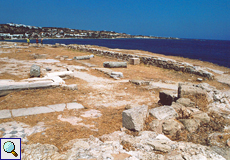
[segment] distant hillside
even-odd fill
[[[83,30],[66,28],[52,27],[37,27],[28,25],[20,24],[9,23],[5,24],[0,24],[0,39],[15,39],[28,38],[26,37],[33,38],[112,38],[110,39],[117,38],[147,38],[168,39],[176,39],[178,38],[166,37],[161,37],[145,36],[139,35],[137,36],[131,35],[124,33],[119,33],[112,31],[99,31]]]

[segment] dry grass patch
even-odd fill
[[[90,135],[97,137],[101,136],[105,134],[113,133],[115,131],[119,131],[122,126],[122,114],[121,114],[124,109],[124,107],[120,107],[118,108],[103,108],[97,109],[102,112],[102,117],[91,119],[93,118],[86,118],[80,117],[84,120],[82,122],[85,124],[94,124],[97,129],[98,127],[98,131],[93,131],[89,128],[82,126],[76,125],[78,126],[71,125],[70,123],[57,120],[57,116],[60,114],[59,112],[32,116],[28,116],[27,118],[23,117],[20,117],[15,120],[17,120],[25,123],[31,125],[35,125],[39,122],[44,122],[49,128],[42,132],[38,133],[36,133],[28,137],[29,142],[27,144],[41,143],[44,144],[52,144],[59,148],[60,151],[63,151],[67,149],[62,147],[64,146],[63,145],[71,140],[79,138],[89,138]],[[78,117],[83,111],[87,111],[87,109],[82,109],[84,110],[75,110],[67,111],[69,110],[64,111],[63,116],[74,116]]]
[[[66,85],[73,84],[79,84],[84,85],[82,84],[86,85],[87,83],[87,82],[79,78],[68,76],[66,76],[65,79],[65,83]]]
[[[16,81],[18,81],[23,79],[26,77],[20,77],[13,74],[10,74],[6,72],[0,74],[0,79],[10,79]]]
[[[32,89],[19,91],[13,92],[4,97],[0,97],[0,109],[11,109],[26,108],[38,106],[43,106],[62,103],[67,103],[71,102],[75,99],[77,98],[78,92],[79,91],[75,91],[65,90],[61,88],[47,88],[45,89]]]

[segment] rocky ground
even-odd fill
[[[140,64],[132,65],[128,63],[127,68],[104,68],[103,62],[124,62],[122,60],[100,55],[94,55],[88,52],[71,49],[64,45],[50,45],[38,46],[34,44],[29,45],[20,43],[0,42],[0,138],[17,137],[22,139],[22,159],[155,159],[195,159],[230,159],[230,85],[228,80],[230,76],[230,69],[205,62],[178,57],[167,56],[141,51],[113,49],[113,51],[130,54],[134,53],[160,56],[204,68],[214,75],[213,80],[197,75],[169,69],[160,68],[156,66]],[[112,49],[102,47],[91,46],[98,49],[111,51]],[[89,57],[79,61],[79,56]]]

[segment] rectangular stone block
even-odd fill
[[[30,108],[27,108],[13,109],[12,112],[13,117],[25,116],[38,114],[47,113],[55,112],[56,111],[52,109],[47,107],[34,107]]]
[[[66,105],[67,104],[61,103],[63,104],[58,104],[50,105],[46,106],[55,111],[63,111],[65,109]]]
[[[12,118],[11,117],[11,115],[10,110],[0,110],[0,119]]]
[[[49,80],[45,81],[41,81],[31,82],[11,82],[0,84],[0,91],[14,90],[21,89],[37,88],[50,87],[52,86],[53,81],[51,80],[47,81]]]
[[[83,109],[84,107],[84,106],[78,103],[67,103],[67,109]]]
[[[178,117],[178,115],[174,108],[170,106],[164,105],[166,106],[163,106],[151,109],[150,111],[149,109],[149,112],[151,115],[159,120],[165,120]]]
[[[76,56],[78,57],[74,57],[73,59],[78,60],[85,60],[90,59],[90,56]]]
[[[140,64],[140,59],[138,58],[130,58],[129,61],[129,63],[133,65],[137,65]]]
[[[139,131],[141,131],[143,129],[145,121],[148,116],[148,106],[144,105],[142,106],[140,106],[132,108],[128,110],[123,111],[122,114],[122,126],[130,130]]]
[[[104,62],[103,65],[105,68],[127,68],[127,62]]]

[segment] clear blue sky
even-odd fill
[[[230,0],[0,0],[0,23],[2,24],[11,22],[44,27],[63,27],[75,29],[92,30],[103,30],[120,32],[135,35],[150,35],[157,36],[186,38],[209,39],[230,40]]]

